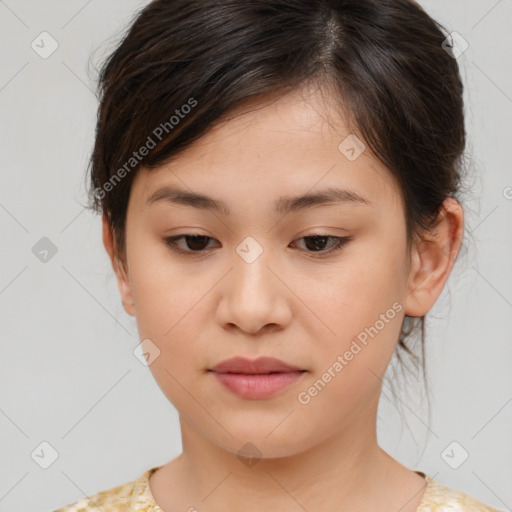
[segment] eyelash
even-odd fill
[[[305,251],[311,254],[320,254],[320,257],[334,253],[339,251],[353,239],[353,236],[339,237],[316,233],[312,233],[298,239],[299,240],[310,238],[325,238],[335,240],[334,246],[330,250],[310,251]],[[180,254],[190,255],[206,253],[206,250],[185,250],[178,248],[176,241],[183,238],[203,237],[212,240],[214,239],[205,235],[197,234],[184,234],[177,236],[164,238],[164,243],[173,251]]]

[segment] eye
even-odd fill
[[[341,250],[347,243],[351,241],[353,237],[340,237],[321,234],[312,233],[305,236],[297,240],[303,240],[306,242],[305,244],[308,249],[307,253],[308,252],[312,252],[314,253],[319,252],[322,254],[327,254],[335,252]],[[327,250],[321,249],[326,245],[329,240],[333,243],[329,244],[331,248]],[[314,250],[309,250],[311,248]]]
[[[214,239],[205,235],[195,234],[184,234],[177,236],[164,238],[165,244],[173,251],[181,254],[204,253],[208,245],[208,241]],[[353,237],[339,237],[313,233],[298,239],[306,242],[306,252],[314,253],[327,254],[341,250],[347,243],[351,241]],[[186,249],[177,245],[180,239],[185,240]],[[328,241],[331,241],[330,249],[323,249],[324,246],[329,246]]]
[[[164,242],[174,251],[180,253],[191,253],[195,252],[199,253],[203,252],[208,240],[212,240],[214,239],[205,235],[193,234],[185,234],[177,236],[164,238]],[[185,250],[177,245],[177,241],[181,239],[185,239],[186,245],[190,250]]]

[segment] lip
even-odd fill
[[[234,357],[218,364],[209,370],[226,389],[243,398],[261,399],[273,396],[299,380],[306,371],[300,368],[271,357],[262,357],[252,360],[241,357]]]
[[[258,374],[267,374],[271,372],[282,372],[303,371],[299,367],[290,365],[278,359],[270,357],[260,357],[253,360],[242,357],[234,357],[221,362],[210,370],[220,373]]]

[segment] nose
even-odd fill
[[[286,277],[282,276],[277,265],[272,263],[268,253],[264,251],[255,261],[249,262],[235,254],[233,261],[234,268],[222,282],[221,295],[217,311],[217,320],[222,327],[230,329],[237,327],[246,333],[255,334],[261,331],[280,330],[286,327],[290,323],[292,314],[291,306],[289,302],[293,295],[283,282],[286,282]]]

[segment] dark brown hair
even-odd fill
[[[432,229],[444,199],[458,193],[466,138],[463,109],[463,88],[456,59],[445,50],[446,31],[412,0],[154,0],[138,13],[119,44],[104,62],[99,75],[99,105],[95,142],[90,163],[90,208],[104,214],[112,228],[120,261],[124,261],[126,212],[133,178],[141,167],[151,169],[170,161],[246,100],[255,99],[271,93],[279,96],[308,84],[324,85],[338,105],[353,133],[357,133],[393,174],[400,185],[406,216],[408,244],[423,231]],[[417,358],[404,341],[421,325],[422,370],[425,377],[424,318],[405,317],[398,344],[417,364]],[[138,148],[148,148],[141,156]]]

